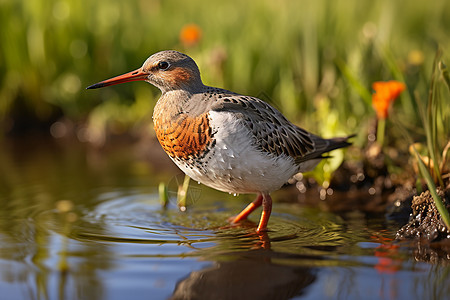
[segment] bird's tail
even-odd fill
[[[325,148],[326,150],[322,152],[325,153],[333,150],[350,146],[352,143],[348,141],[349,139],[354,137],[355,136],[357,135],[353,134],[346,137],[340,137],[328,139],[326,140],[329,141],[329,145]]]
[[[316,151],[310,153],[306,155],[295,159],[296,163],[301,163],[313,159],[319,159],[328,158],[332,157],[324,154],[337,149],[346,147],[351,145],[351,142],[347,141],[351,138],[355,136],[355,133],[346,137],[340,137],[328,139],[323,139],[315,135],[314,143],[315,141]]]

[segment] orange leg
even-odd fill
[[[263,196],[262,194],[258,194],[257,198],[251,203],[240,213],[230,222],[233,223],[237,223],[247,218],[249,214],[255,210],[257,208],[263,203]]]
[[[267,231],[267,226],[270,216],[272,208],[272,200],[269,194],[262,194],[263,201],[262,199],[262,201],[263,209],[258,227],[257,228],[257,233],[260,233],[264,231]]]

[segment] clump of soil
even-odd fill
[[[413,198],[411,207],[413,211],[410,218],[409,222],[405,225],[397,232],[396,239],[400,240],[404,239],[415,238],[425,239],[431,242],[450,238],[450,230],[446,228],[441,216],[436,207],[430,192],[428,191],[423,192],[418,196],[414,196]],[[438,187],[437,192],[443,201],[446,208],[450,209],[450,189],[444,190]]]

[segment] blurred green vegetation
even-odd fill
[[[160,91],[144,83],[127,84],[97,91],[85,91],[84,87],[99,81],[138,68],[151,53],[166,49],[175,49],[191,55],[199,65],[205,84],[221,87],[241,93],[260,97],[273,104],[300,126],[327,137],[341,134],[360,133],[359,144],[364,143],[368,125],[375,115],[371,106],[371,84],[375,81],[394,79],[405,82],[409,90],[395,104],[397,117],[418,135],[424,134],[414,94],[426,100],[434,56],[438,43],[444,50],[444,61],[450,45],[448,30],[450,26],[450,2],[446,0],[425,1],[360,1],[356,0],[280,1],[259,0],[247,1],[167,1],[73,0],[34,1],[0,0],[1,39],[0,62],[0,130],[1,134],[42,126],[45,130],[56,121],[69,122],[80,139],[102,144],[109,134],[128,132],[147,135],[150,127],[152,110]],[[183,25],[195,23],[202,29],[202,37],[197,45],[183,46],[178,35]],[[388,130],[388,140],[395,141],[396,130]]]

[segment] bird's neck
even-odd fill
[[[185,107],[188,102],[191,98],[193,94],[191,92],[184,90],[171,90],[163,93],[157,102],[155,106],[153,114],[153,118],[154,122],[170,122],[170,120],[176,118],[181,114],[185,113]]]

